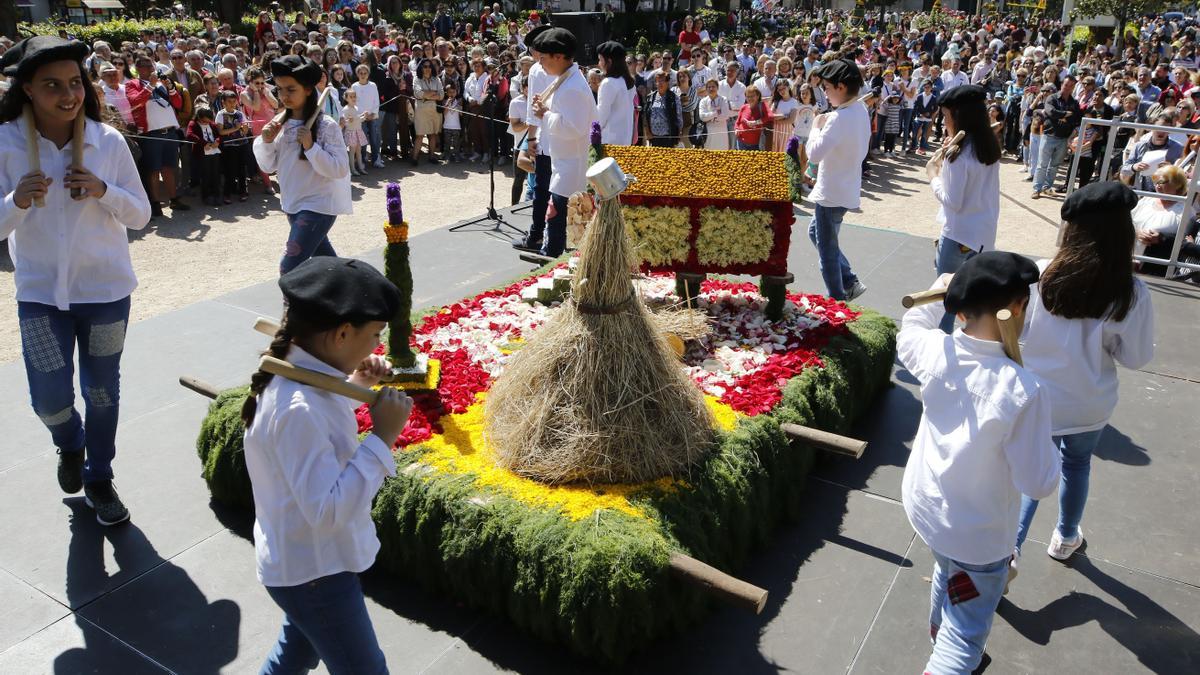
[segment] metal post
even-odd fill
[[[1175,263],[1179,261],[1179,255],[1195,210],[1193,204],[1200,176],[1193,172],[1193,176],[1188,182],[1188,188],[1179,227],[1176,233],[1171,254],[1165,275],[1168,280],[1174,276],[1178,267]]]
[[[1083,141],[1084,133],[1088,125],[1093,121],[1092,118],[1083,118],[1076,137],[1076,150],[1073,157],[1068,177],[1066,195],[1068,198],[1074,189],[1076,178],[1083,148]],[[1054,175],[1057,175],[1057,167],[1055,167]],[[1051,187],[1053,184],[1053,178],[1051,178]]]

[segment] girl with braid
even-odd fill
[[[367,612],[358,574],[372,565],[380,546],[370,514],[372,501],[386,477],[395,475],[396,466],[391,450],[412,409],[412,401],[399,390],[384,388],[372,408],[373,432],[359,442],[353,400],[260,371],[251,378],[251,390],[241,413],[245,427],[245,460],[252,484],[256,519],[254,529],[258,578],[284,613],[282,630],[261,673],[307,672],[323,660],[330,673],[386,673],[386,664]],[[371,352],[379,344],[381,331],[400,306],[400,291],[374,268],[360,261],[329,256],[312,258],[281,277],[279,283],[286,302],[286,313],[267,353],[292,364],[370,387],[391,370],[387,360]]]

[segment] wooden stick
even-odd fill
[[[178,381],[182,386],[197,393],[201,394],[211,399],[215,399],[219,395],[219,390],[213,385],[197,378],[189,376],[181,376]]]
[[[279,329],[280,324],[274,320],[263,317],[258,317],[254,324],[254,330],[269,336],[273,338]]]
[[[523,253],[519,255],[519,259],[523,261],[538,265],[544,265],[553,261],[553,258],[552,258],[530,253]]]
[[[868,442],[800,425],[784,423],[780,425],[781,430],[789,437],[812,445],[820,449],[852,457],[856,459],[861,458],[867,446]]]
[[[72,169],[82,169],[84,165],[84,139],[86,118],[82,106],[74,122],[72,141]],[[83,188],[71,188],[71,195],[73,198],[78,197],[83,193]]]
[[[378,396],[378,392],[333,376],[296,366],[286,361],[269,356],[262,356],[258,367],[263,371],[358,401],[370,405],[374,404]]]
[[[37,172],[41,170],[40,165],[40,160],[38,134],[33,109],[31,104],[25,104],[23,111],[23,119],[25,127],[26,135],[27,154],[31,172]],[[40,196],[33,199],[33,205],[40,208],[45,206],[44,197]]]
[[[901,302],[904,308],[909,309],[918,306],[942,301],[947,293],[946,289],[935,289],[908,294],[902,297]]]
[[[311,128],[322,113],[322,109],[330,94],[331,88],[327,87],[320,95],[317,104],[316,109],[312,115],[305,121],[305,126]]]
[[[959,145],[965,138],[965,132],[960,130],[955,134],[950,143],[936,150],[934,155],[931,157],[930,162],[935,162],[940,161],[947,156],[952,159],[957,156],[959,149]]]
[[[768,595],[768,591],[731,576],[703,562],[680,553],[670,553],[669,568],[673,574],[690,584],[700,587],[728,603],[749,610],[755,614],[760,613],[765,605]]]
[[[1019,343],[1019,339],[1022,328],[1022,322],[1014,317],[1009,309],[1001,309],[996,314],[996,318],[999,325],[1003,347],[1006,354],[1016,363],[1023,366]]]

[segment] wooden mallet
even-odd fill
[[[901,302],[903,307],[907,309],[927,304],[944,301],[946,293],[946,289],[933,289],[909,294],[902,297]]]
[[[36,172],[40,171],[40,158],[38,140],[38,133],[32,105],[26,104],[23,110],[23,119],[25,127],[28,161],[30,166],[31,172]],[[33,199],[33,205],[36,207],[44,207],[44,197],[38,196]]]
[[[1019,340],[1022,329],[1022,321],[1014,316],[1009,309],[1001,309],[995,314],[999,329],[1003,348],[1007,356],[1019,365],[1024,366],[1020,351]]]
[[[72,141],[72,169],[76,169],[80,170],[84,168],[84,144],[86,117],[82,106],[74,122]],[[72,198],[77,198],[83,194],[83,189],[78,187],[70,189]]]
[[[260,360],[259,367],[262,371],[333,393],[370,405],[374,404],[378,398],[379,392],[330,375],[297,366],[286,361],[269,356],[263,356]]]

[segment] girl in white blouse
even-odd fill
[[[0,101],[0,239],[7,238],[15,270],[16,298],[23,352],[33,409],[49,431],[59,453],[58,483],[68,495],[83,489],[101,524],[114,525],[130,517],[112,485],[120,393],[120,365],[130,308],[130,297],[137,284],[128,249],[127,230],[141,230],[150,219],[150,204],[125,140],[117,130],[101,123],[98,99],[81,63],[89,50],[81,43],[44,35],[15,44],[0,60],[0,68],[10,68],[10,87]],[[77,347],[85,415],[81,418],[74,405],[74,356]],[[31,106],[38,166],[31,166],[27,121],[21,118],[24,107]],[[83,138],[73,138],[74,123],[79,115],[85,116]],[[72,163],[75,143],[83,143],[83,165]]]
[[[285,115],[268,123],[254,142],[253,149],[262,171],[277,173],[281,206],[287,216],[291,229],[280,265],[280,274],[286,273],[312,256],[336,256],[328,236],[337,216],[352,213],[348,151],[339,123],[323,114],[318,114],[311,129],[305,123],[317,110],[321,69],[308,58],[292,55],[273,60],[271,67],[281,105],[286,109]]]
[[[599,86],[597,97],[597,117],[601,126],[602,142],[606,144],[629,145],[633,143],[634,115],[634,98],[636,94],[633,78],[630,74],[625,60],[626,50],[619,42],[607,41],[597,47],[599,66],[606,75]]]
[[[932,191],[939,203],[937,220],[941,227],[935,258],[936,274],[954,273],[967,260],[985,250],[994,250],[999,212],[999,162],[1001,150],[997,137],[990,127],[986,106],[986,91],[977,85],[962,85],[943,95],[939,102],[945,119],[947,146],[959,130],[966,134],[956,155],[948,151],[943,159],[932,158],[926,166]],[[947,312],[939,325],[948,333],[953,331],[954,317]]]
[[[1129,369],[1143,368],[1154,356],[1154,317],[1150,294],[1142,281],[1134,276],[1131,257],[1135,236],[1131,213],[1138,199],[1131,189],[1115,181],[1088,184],[1067,198],[1061,210],[1065,222],[1059,251],[1052,261],[1041,261],[1041,278],[1031,289],[1022,352],[1025,368],[1038,376],[1051,401],[1051,431],[1062,458],[1058,524],[1049,538],[1048,555],[1065,561],[1083,544],[1081,522],[1088,493],[1091,457],[1118,402],[1117,363]],[[1034,517],[1038,501],[1024,497],[1016,545],[1018,553]]]
[[[729,104],[725,97],[719,95],[719,82],[714,78],[710,78],[706,84],[706,95],[700,99],[698,112],[700,120],[707,125],[707,134],[704,146],[706,149],[723,150],[729,150],[730,135],[727,130],[727,122],[732,116]]]
[[[251,378],[250,394],[243,405],[245,463],[251,479],[255,509],[254,538],[258,579],[285,614],[280,635],[261,673],[307,672],[323,660],[331,673],[387,672],[385,661],[366,609],[358,575],[372,565],[380,546],[371,516],[371,505],[386,476],[395,476],[396,465],[391,450],[411,411],[412,402],[403,392],[385,387],[370,409],[374,431],[360,442],[354,410],[356,401],[258,370]],[[379,272],[364,262],[333,257],[312,258],[279,279],[286,304],[285,314],[267,354],[299,366],[369,388],[391,369],[385,358],[373,353],[384,327],[400,307],[400,292]]]

